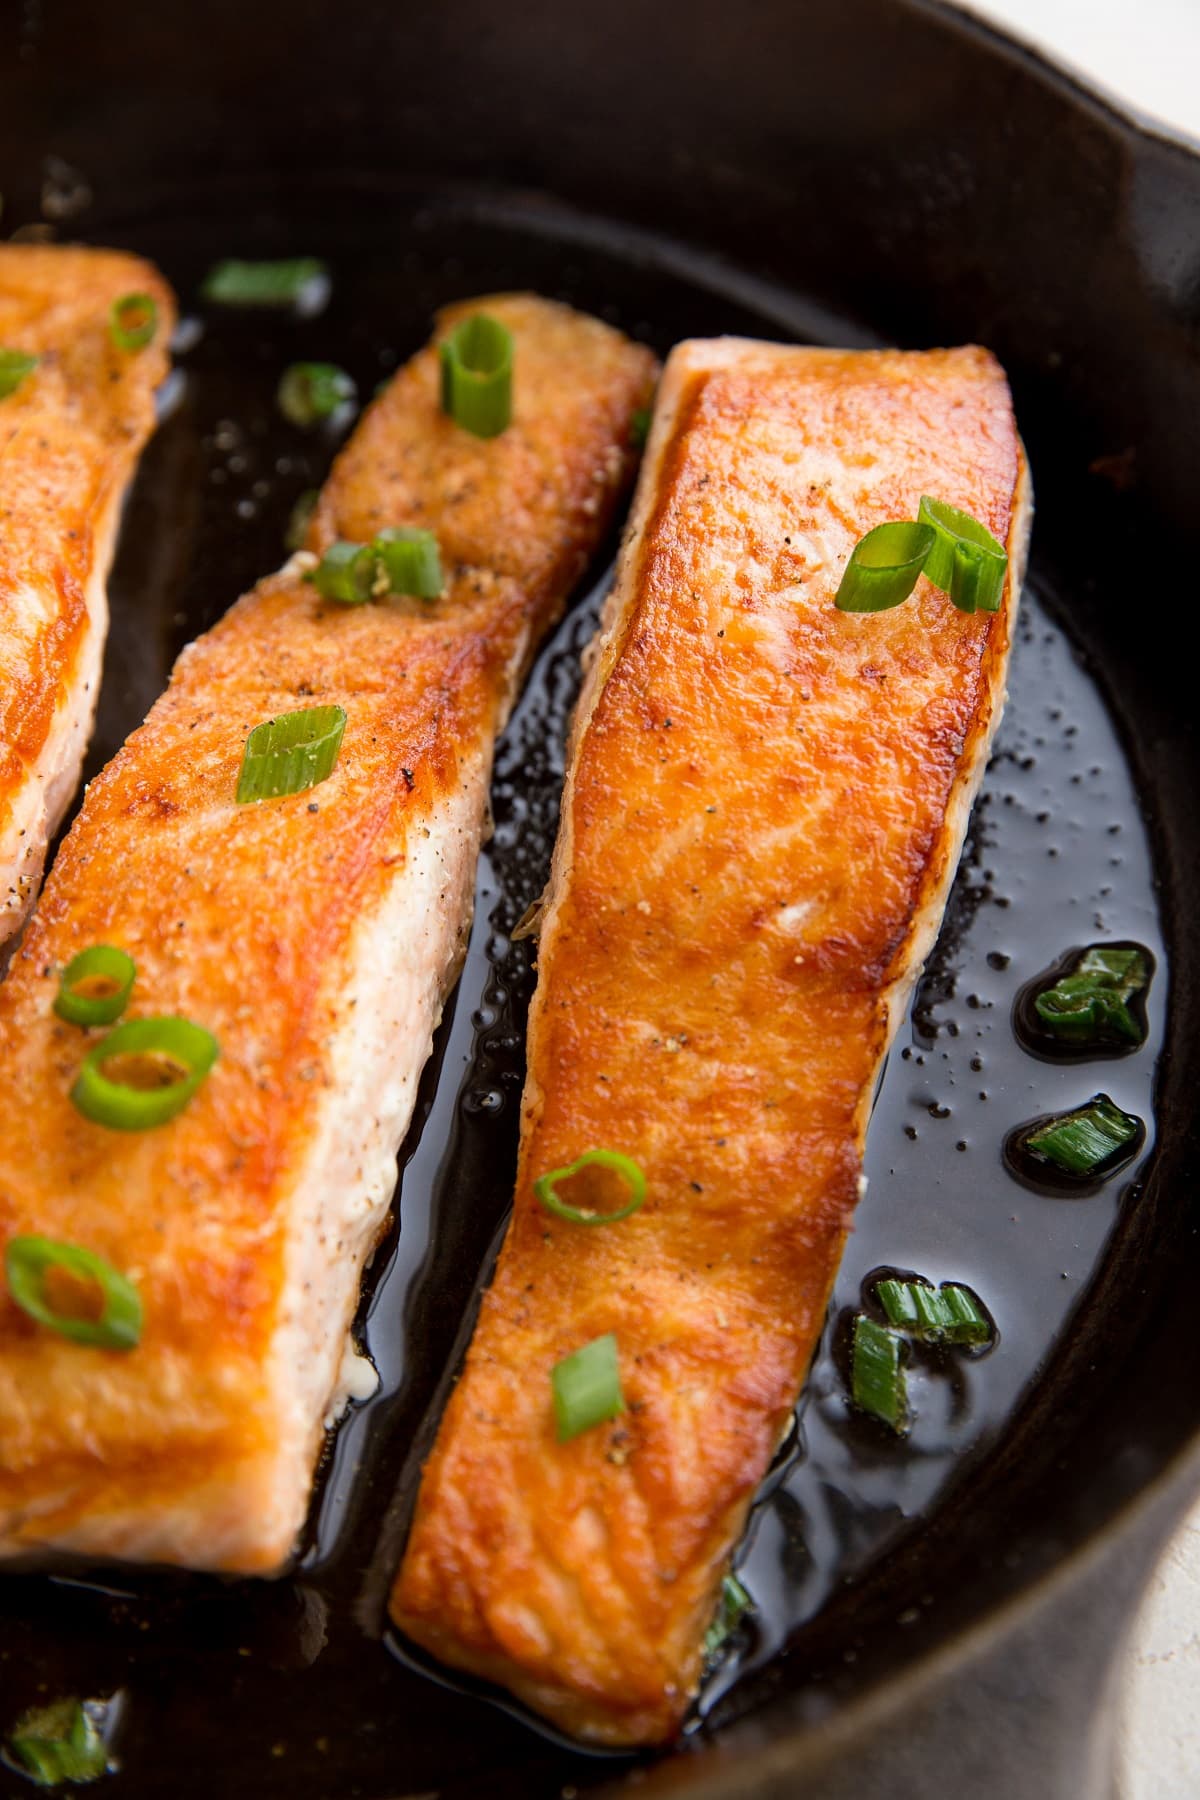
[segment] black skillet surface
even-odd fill
[[[270,407],[277,370],[296,353],[334,357],[365,391],[422,340],[436,303],[499,285],[532,285],[603,313],[664,349],[679,335],[731,330],[843,343],[984,340],[1007,361],[1040,500],[1032,590],[1014,661],[1012,699],[941,944],[885,1078],[868,1151],[871,1180],[798,1425],[755,1510],[742,1568],[758,1610],[709,1684],[682,1755],[654,1765],[578,1757],[472,1697],[434,1685],[381,1639],[381,1612],[427,1417],[508,1199],[530,958],[504,935],[541,884],[553,831],[563,721],[602,579],[595,579],[547,651],[501,749],[471,957],[405,1145],[398,1217],[363,1312],[384,1388],[339,1434],[294,1578],[271,1586],[85,1569],[6,1578],[0,1588],[0,1726],[43,1692],[121,1693],[114,1794],[544,1796],[601,1787],[695,1794],[788,1792],[922,1795],[964,1778],[978,1795],[1101,1793],[1104,1737],[1087,1731],[1144,1560],[1188,1480],[1174,1465],[1195,1429],[1193,1118],[1185,1077],[1197,1028],[1193,942],[1175,925],[1197,876],[1190,668],[1175,654],[1172,570],[1186,567],[1200,415],[1200,172],[1180,148],[1142,137],[1023,54],[941,11],[899,4],[612,5],[587,18],[537,4],[494,17],[471,5],[164,9],[42,2],[0,26],[4,226],[51,218],[62,234],[131,245],[159,259],[186,307],[207,264],[223,254],[325,253],[337,276],[329,312],[304,324],[210,317],[182,360],[187,385],[145,462],[123,538],[95,760],[107,756],[160,690],[175,651],[276,560],[290,501],[323,474],[334,444],[287,431]],[[996,1313],[1001,1341],[986,1358],[917,1376],[918,1427],[903,1450],[844,1411],[844,1324],[867,1273],[885,1264],[970,1281]],[[1158,958],[1148,1048],[1118,1062],[1048,1066],[1018,1049],[1009,1013],[1024,980],[1092,936],[1140,939]],[[1158,1128],[1155,1150],[1086,1200],[1030,1191],[1006,1172],[1000,1149],[1011,1126],[1101,1087]]]

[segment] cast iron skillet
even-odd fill
[[[160,260],[185,300],[219,255],[317,252],[338,276],[332,311],[320,322],[216,322],[182,359],[189,378],[147,461],[127,518],[94,764],[110,753],[160,690],[177,647],[279,558],[279,536],[291,499],[323,474],[332,445],[298,440],[272,420],[270,390],[282,360],[334,351],[365,386],[421,341],[439,301],[490,286],[529,284],[607,312],[664,348],[678,335],[730,329],[847,342],[989,344],[1009,368],[1040,501],[1030,607],[1000,756],[949,922],[910,1029],[910,1064],[893,1058],[872,1135],[875,1174],[896,1205],[863,1217],[796,1437],[754,1518],[746,1570],[761,1611],[709,1688],[707,1725],[658,1762],[587,1760],[490,1707],[435,1685],[381,1641],[380,1599],[403,1526],[428,1416],[501,1214],[510,1169],[528,960],[505,935],[539,885],[553,828],[557,745],[595,590],[584,596],[545,659],[501,754],[474,949],[403,1156],[400,1226],[363,1322],[386,1379],[383,1400],[350,1420],[325,1473],[310,1536],[293,1580],[265,1587],[65,1568],[0,1584],[0,1726],[46,1691],[125,1692],[114,1791],[139,1796],[251,1792],[369,1799],[437,1791],[444,1796],[624,1792],[1078,1797],[1107,1793],[1115,1653],[1149,1562],[1198,1477],[1194,1299],[1196,1138],[1187,1074],[1197,1050],[1196,936],[1185,929],[1198,880],[1192,671],[1173,648],[1195,560],[1194,471],[1200,466],[1200,168],[1191,152],[1144,132],[1026,52],[942,9],[899,0],[611,0],[598,9],[461,1],[185,7],[60,0],[9,10],[0,31],[5,229],[49,219],[63,233],[141,248]],[[1157,1128],[1155,1151],[1096,1202],[1055,1202],[1014,1185],[999,1160],[999,1128],[967,1105],[976,1055],[995,1101],[1037,1112],[1047,1084],[1067,1079],[1019,1058],[1007,1031],[1007,1004],[1048,948],[1085,940],[1070,905],[1127,907],[1158,957],[1153,1042],[1166,1052],[1088,1071],[1084,1091],[1124,1081]],[[838,1410],[845,1315],[868,1268],[919,1250],[924,1270],[996,1282],[1003,1341],[938,1414],[944,1433],[904,1465]],[[1052,843],[1032,830],[1044,773]],[[949,1229],[958,1263],[934,1267],[938,1234]],[[1126,834],[1101,858],[1095,841],[1115,823]]]

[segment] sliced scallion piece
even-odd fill
[[[534,1193],[541,1205],[554,1215],[568,1222],[584,1225],[598,1225],[618,1222],[628,1217],[643,1205],[647,1187],[646,1178],[640,1166],[631,1158],[617,1150],[599,1148],[587,1150],[571,1163],[540,1176],[533,1183]],[[590,1167],[607,1169],[619,1175],[627,1190],[625,1203],[608,1213],[572,1205],[561,1199],[556,1190],[558,1183],[566,1181]]]
[[[440,595],[444,585],[437,537],[433,532],[417,528],[386,528],[378,533],[372,544],[378,566],[386,578],[388,593],[432,600]]]
[[[113,1023],[125,1009],[136,977],[136,964],[126,951],[107,945],[94,945],[80,952],[68,963],[61,975],[59,991],[54,1003],[54,1010],[59,1017],[72,1023],[89,1026]]]
[[[596,1425],[614,1418],[625,1409],[620,1380],[616,1335],[610,1332],[592,1340],[556,1364],[550,1373],[558,1442],[565,1443]]]
[[[319,499],[318,489],[307,489],[300,494],[292,507],[285,533],[284,543],[286,548],[293,553],[304,547],[310,523]]]
[[[104,1739],[84,1704],[72,1698],[31,1709],[19,1718],[9,1737],[7,1749],[12,1758],[37,1786],[54,1787],[66,1782],[81,1784],[93,1781],[107,1773],[108,1759]]]
[[[878,1283],[875,1292],[891,1326],[923,1341],[977,1345],[991,1340],[992,1328],[986,1316],[967,1290],[955,1284],[947,1284],[938,1290],[925,1282],[888,1279]]]
[[[1135,1143],[1142,1129],[1140,1120],[1124,1112],[1106,1094],[1094,1095],[1084,1106],[1052,1118],[1025,1136],[1025,1146],[1033,1156],[1052,1165],[1068,1175],[1084,1177],[1093,1175],[1112,1159]]]
[[[1069,1042],[1086,1043],[1112,1038],[1134,1045],[1144,1042],[1144,1027],[1127,1002],[1147,988],[1149,975],[1146,956],[1139,948],[1098,945],[1087,948],[1070,971],[1036,996],[1033,1009],[1042,1027],[1053,1036]]]
[[[1148,982],[1147,958],[1139,947],[1104,945],[1094,945],[1086,948],[1074,971],[1075,978],[1107,983],[1127,997]]]
[[[131,352],[147,347],[153,340],[157,332],[158,320],[158,308],[154,297],[143,293],[132,293],[116,299],[110,310],[109,323],[110,338],[119,349]]]
[[[327,302],[330,290],[329,267],[321,260],[311,256],[290,259],[270,260],[227,259],[212,267],[201,288],[201,298],[207,302],[230,307],[294,309],[303,316],[315,316]]]
[[[322,598],[349,605],[364,604],[372,598],[377,566],[376,552],[372,546],[337,539],[324,553],[318,565],[304,578],[314,585]]]
[[[8,397],[16,390],[37,365],[39,359],[37,355],[14,349],[0,348],[0,399]]]
[[[917,520],[933,529],[935,540],[923,567],[930,581],[949,594],[955,606],[967,613],[999,610],[1007,566],[1007,552],[990,531],[968,513],[925,494],[920,501]]]
[[[482,438],[491,438],[502,432],[511,422],[514,351],[514,338],[507,328],[486,314],[475,314],[460,322],[438,348],[441,362],[441,407],[459,426]]]
[[[1141,1043],[1144,1033],[1134,1014],[1124,1000],[1116,993],[1067,979],[1038,996],[1034,1003],[1034,1010],[1042,1026],[1052,1035],[1065,1041],[1084,1043],[1098,1041],[1109,1035],[1132,1044]]]
[[[220,1054],[216,1038],[204,1028],[184,1018],[168,1016],[125,1021],[92,1047],[85,1057],[69,1096],[79,1112],[94,1122],[113,1130],[138,1131],[161,1125],[180,1113],[201,1086]]]
[[[652,408],[638,408],[631,417],[629,432],[629,442],[631,447],[640,450],[645,446],[649,433],[652,417]]]
[[[945,1284],[940,1291],[943,1306],[950,1316],[949,1323],[943,1328],[946,1337],[951,1343],[981,1345],[991,1341],[994,1335],[994,1328],[978,1303],[968,1290],[956,1284]]]
[[[300,362],[288,366],[280,379],[276,398],[280,412],[288,422],[300,428],[309,428],[352,406],[357,396],[356,383],[347,372],[332,363]]]
[[[280,715],[255,727],[247,736],[235,798],[238,805],[304,792],[326,780],[336,765],[348,716],[340,705],[327,705]]]
[[[753,1607],[751,1596],[735,1574],[728,1572],[723,1579],[716,1611],[704,1638],[703,1651],[705,1661],[710,1661],[717,1656],[742,1619]]]
[[[140,1341],[144,1310],[135,1285],[101,1256],[81,1246],[29,1235],[12,1238],[5,1251],[5,1272],[9,1293],[17,1305],[32,1319],[79,1344],[117,1350],[130,1350]],[[56,1306],[48,1290],[48,1279],[56,1269],[74,1280],[99,1289],[102,1307],[98,1317],[81,1316]]]
[[[929,525],[910,522],[888,522],[873,528],[854,547],[835,596],[835,605],[840,610],[859,613],[872,613],[890,609],[903,603],[913,591],[934,541],[934,533]]]
[[[877,1418],[900,1434],[904,1431],[907,1417],[907,1395],[905,1374],[901,1363],[902,1341],[895,1333],[863,1314],[858,1314],[854,1321],[851,1384],[853,1402],[861,1410]]]

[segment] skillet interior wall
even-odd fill
[[[460,1],[261,4],[216,0],[171,9],[131,0],[117,14],[93,0],[6,7],[0,29],[0,136],[6,228],[39,215],[44,158],[55,155],[86,172],[105,220],[119,224],[170,204],[227,207],[235,250],[255,247],[239,197],[247,180],[297,232],[350,177],[379,193],[378,233],[389,232],[387,195],[399,185],[453,181],[597,213],[714,249],[741,267],[801,288],[910,345],[978,338],[995,348],[1011,371],[1038,487],[1037,562],[1112,694],[1152,803],[1168,923],[1187,917],[1186,898],[1200,887],[1200,837],[1193,819],[1194,703],[1186,659],[1163,653],[1176,613],[1162,574],[1195,565],[1192,481],[1200,460],[1200,176],[1180,150],[1136,133],[1014,49],[987,54],[988,33],[935,8],[884,0],[619,1],[591,10],[542,0],[502,9]],[[1198,1252],[1182,1208],[1199,1160],[1183,1074],[1200,1047],[1194,933],[1174,932],[1174,1036],[1159,1107],[1163,1149],[1138,1236],[1084,1318],[1078,1356],[1103,1368],[1103,1382],[1084,1389],[1022,1433],[1023,1467],[1007,1487],[1012,1567],[984,1569],[969,1606],[1021,1581],[1104,1520],[1161,1467],[1194,1427],[1190,1384],[1169,1379],[1185,1341]],[[1112,1305],[1147,1321],[1136,1352],[1117,1370],[1104,1352],[1104,1316]]]

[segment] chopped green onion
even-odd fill
[[[1025,1137],[1025,1146],[1036,1157],[1073,1176],[1090,1176],[1106,1163],[1135,1143],[1142,1129],[1140,1120],[1124,1112],[1106,1094],[1097,1094],[1083,1106],[1052,1118]]]
[[[9,1737],[8,1750],[14,1760],[36,1785],[50,1788],[65,1782],[84,1784],[97,1779],[106,1773],[108,1765],[107,1750],[102,1736],[85,1705],[73,1697],[29,1710],[18,1720]]]
[[[1038,996],[1033,1005],[1039,1021],[1052,1035],[1067,1040],[1086,1042],[1097,1041],[1109,1035],[1136,1045],[1143,1040],[1143,1031],[1133,1012],[1116,993],[1073,983],[1070,978]]]
[[[629,444],[640,451],[646,444],[652,420],[652,408],[639,408],[632,414],[629,431]]]
[[[939,1290],[926,1283],[889,1279],[877,1283],[876,1294],[891,1326],[923,1341],[980,1344],[991,1339],[992,1327],[986,1316],[967,1290],[954,1284],[946,1284]]]
[[[435,600],[441,593],[444,585],[437,537],[433,532],[416,528],[387,528],[377,534],[371,547],[387,582],[387,593]]]
[[[0,348],[0,399],[7,397],[16,390],[37,365],[39,359],[37,355],[13,349]]]
[[[314,585],[322,598],[350,605],[363,604],[372,598],[377,566],[377,559],[374,547],[337,539],[325,552],[319,564],[304,578]]]
[[[955,1284],[946,1284],[940,1291],[943,1306],[950,1316],[950,1323],[943,1329],[950,1342],[976,1345],[990,1342],[994,1334],[993,1326],[970,1292]]]
[[[131,293],[116,300],[110,309],[109,330],[113,342],[119,349],[132,352],[148,346],[156,336],[158,321],[158,307],[153,297],[143,293]]]
[[[835,596],[835,605],[840,610],[859,613],[872,613],[890,609],[903,603],[913,591],[934,541],[932,526],[908,522],[888,522],[873,528],[854,547]]]
[[[924,571],[934,585],[949,593],[954,604],[965,613],[999,610],[1007,566],[1007,552],[991,532],[970,514],[925,494],[919,504],[918,521],[932,528],[936,539],[925,561]]]
[[[121,1024],[87,1052],[70,1096],[78,1111],[90,1120],[114,1130],[137,1131],[153,1128],[175,1117],[197,1092],[220,1054],[216,1038],[204,1028],[182,1017],[148,1017]]]
[[[340,705],[327,705],[279,715],[256,726],[247,737],[235,798],[238,805],[304,792],[327,779],[336,765],[348,716]]]
[[[316,568],[304,578],[314,584],[323,598],[354,605],[394,593],[432,600],[442,594],[444,582],[437,539],[434,533],[416,528],[386,528],[366,545],[340,540],[331,545]]]
[[[328,267],[322,260],[310,256],[292,259],[257,261],[227,259],[211,269],[201,288],[201,298],[209,303],[232,307],[293,308],[304,316],[315,316],[327,302],[330,290]]]
[[[593,1340],[555,1365],[550,1374],[558,1442],[566,1442],[594,1426],[617,1416],[625,1407],[621,1389],[616,1335],[608,1333]]]
[[[861,1410],[877,1418],[899,1433],[904,1432],[907,1413],[906,1379],[901,1364],[902,1341],[899,1337],[864,1314],[859,1314],[854,1321],[851,1386],[854,1404]]]
[[[59,1017],[72,1023],[87,1026],[113,1023],[126,1008],[135,979],[136,967],[133,959],[123,950],[107,945],[95,945],[78,953],[62,972],[59,991],[54,1003],[54,1010]]]
[[[753,1601],[745,1588],[734,1574],[728,1572],[723,1579],[715,1615],[706,1633],[703,1644],[703,1654],[706,1662],[715,1658],[747,1612],[753,1609]]]
[[[286,548],[293,553],[303,548],[307,537],[308,529],[319,499],[319,491],[315,489],[307,489],[299,495],[292,508],[285,533],[284,543]]]
[[[96,1253],[80,1246],[31,1235],[12,1238],[5,1251],[5,1271],[10,1296],[28,1317],[79,1344],[118,1350],[131,1350],[140,1340],[143,1316],[141,1298],[132,1282]],[[57,1310],[47,1293],[47,1276],[55,1269],[99,1287],[104,1302],[100,1317],[94,1319]]]
[[[1098,982],[1104,981],[1121,991],[1125,998],[1148,983],[1147,957],[1140,948],[1103,945],[1092,945],[1085,950],[1076,967],[1076,976]]]
[[[441,363],[441,409],[461,427],[481,438],[491,438],[502,432],[511,422],[514,343],[511,331],[486,314],[475,314],[462,321],[439,347]]]
[[[890,1279],[877,1283],[876,1295],[891,1325],[901,1330],[918,1331],[920,1320],[913,1291],[917,1284]]]
[[[1135,1045],[1144,1041],[1144,1028],[1127,1002],[1147,987],[1149,979],[1146,956],[1140,949],[1102,946],[1090,946],[1078,960],[1071,972],[1037,995],[1033,1007],[1039,1021],[1052,1035],[1068,1040],[1088,1042],[1110,1036]]]
[[[628,1217],[643,1205],[646,1195],[646,1178],[640,1166],[631,1158],[616,1150],[600,1148],[586,1150],[572,1163],[539,1176],[533,1183],[535,1196],[548,1211],[565,1221],[585,1225],[597,1225],[618,1222]],[[629,1193],[625,1203],[611,1212],[599,1212],[570,1205],[559,1197],[555,1186],[589,1167],[598,1167],[613,1171],[620,1176]]]
[[[353,404],[357,396],[356,383],[347,372],[333,364],[316,362],[302,362],[290,365],[283,373],[277,389],[277,403],[280,411],[288,422],[300,428],[307,428],[327,419]]]

